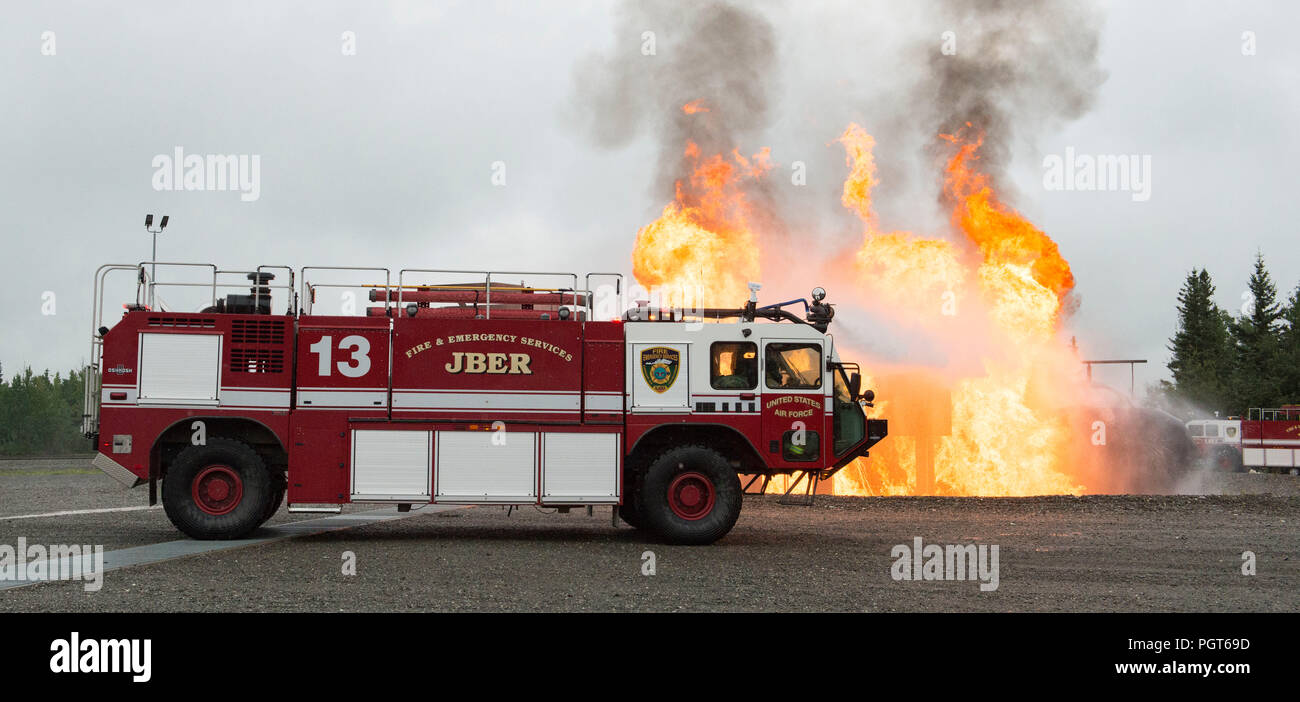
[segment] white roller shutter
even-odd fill
[[[536,499],[536,433],[524,431],[438,431],[436,438],[437,463],[435,468],[436,502],[533,503]]]
[[[140,337],[139,386],[139,400],[143,403],[155,402],[172,403],[215,403],[218,399],[221,363],[221,334],[176,334],[142,333]]]
[[[620,459],[619,450],[619,434],[613,433],[545,432],[543,436],[543,502],[587,504],[596,503],[616,503],[618,499],[617,490]]]
[[[390,500],[424,502],[429,500],[431,476],[432,432],[403,430],[353,430],[352,435],[352,499]]]

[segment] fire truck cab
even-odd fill
[[[801,474],[824,480],[886,436],[887,424],[863,416],[874,395],[861,389],[857,365],[840,361],[829,326],[834,310],[819,287],[812,299],[759,307],[755,291],[743,307],[681,311],[640,305],[598,321],[602,290],[623,288],[617,274],[568,274],[406,269],[394,278],[387,269],[260,267],[253,271],[225,271],[209,264],[148,264],[102,266],[97,274],[84,432],[97,443],[96,466],[129,486],[149,484],[151,505],[160,496],[168,517],[182,531],[197,539],[239,539],[265,522],[287,498],[290,512],[337,511],[347,503],[505,505],[565,508],[609,504],[627,523],[673,543],[708,544],[729,533],[742,507],[742,473],[768,481],[774,475]],[[160,304],[153,268],[185,265],[212,279],[180,284],[203,290],[207,302],[196,312],[178,312]],[[124,271],[136,277],[136,296],[111,328],[103,325],[105,280]],[[317,297],[348,286],[364,289],[371,305],[353,314],[313,313]],[[564,282],[544,288],[504,281],[513,276],[543,277]],[[345,284],[323,280],[339,273],[360,274],[366,282]],[[614,283],[593,291],[591,278],[604,276]],[[246,286],[237,294],[217,294],[234,285]],[[785,308],[802,303],[803,318]]]
[[[1235,417],[1227,419],[1211,419],[1191,420],[1186,423],[1188,433],[1203,459],[1216,469],[1231,472],[1240,472],[1244,470],[1241,447],[1241,421]]]
[[[1284,405],[1278,408],[1250,408],[1244,419],[1239,418],[1194,420],[1187,422],[1188,431],[1193,441],[1214,467],[1223,470],[1238,471],[1251,470],[1300,474],[1300,405]]]

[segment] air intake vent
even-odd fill
[[[281,373],[284,369],[284,350],[277,349],[232,348],[230,359],[230,371],[234,373]]]
[[[153,327],[176,328],[215,328],[215,320],[212,318],[186,318],[170,317],[150,316],[147,322],[148,326]]]
[[[237,320],[232,321],[231,343],[236,344],[283,344],[285,332],[285,322],[276,320]]]

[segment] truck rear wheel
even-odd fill
[[[623,503],[618,508],[619,518],[631,527],[639,529],[644,527],[644,518],[639,504],[641,484],[625,481],[624,488]]]
[[[670,449],[653,462],[645,475],[639,504],[645,524],[670,543],[696,545],[713,543],[727,534],[738,519],[742,501],[739,477],[720,453],[708,447],[692,445]]]
[[[163,504],[167,516],[178,529],[193,538],[203,540],[237,539],[247,535],[269,518],[276,489],[262,460],[252,448],[240,441],[210,436],[205,445],[190,446],[180,452],[163,479]]]
[[[270,519],[279,509],[283,502],[287,487],[287,483],[286,476],[282,473],[271,472],[272,488],[272,494],[266,505],[266,509],[260,523],[264,523]]]

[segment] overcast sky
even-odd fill
[[[575,64],[593,53],[640,49],[641,36],[616,35],[617,3],[552,2],[503,3],[165,2],[97,3],[8,3],[0,30],[0,205],[0,292],[0,359],[7,375],[23,367],[66,369],[86,360],[92,273],[103,262],[133,263],[150,257],[144,213],[170,214],[172,223],[159,240],[159,258],[250,268],[260,264],[627,271],[634,233],[663,209],[652,188],[658,148],[648,133],[617,149],[598,148],[575,124]],[[1289,2],[1126,2],[1102,4],[1101,66],[1108,75],[1091,110],[1077,120],[1017,142],[1010,174],[1017,187],[1012,203],[1057,241],[1077,277],[1082,306],[1069,325],[1091,356],[1150,358],[1139,384],[1164,376],[1176,293],[1188,269],[1206,265],[1214,277],[1221,306],[1237,311],[1256,250],[1262,251],[1284,297],[1300,280],[1300,212],[1295,165],[1300,159],[1296,28],[1300,9]],[[773,119],[761,143],[736,145],[746,153],[771,145],[776,163],[807,162],[808,184],[790,200],[813,211],[817,241],[861,232],[837,203],[845,165],[835,139],[850,119],[885,137],[899,117],[892,93],[905,89],[906,42],[964,29],[942,13],[914,3],[805,2],[759,5],[777,34],[779,75],[772,78]],[[1043,158],[1068,148],[1084,154],[1150,154],[1151,198],[1137,203],[1128,192],[1061,192],[1043,188]],[[189,154],[246,154],[260,157],[260,195],[242,202],[238,192],[155,191],[153,159],[180,146]],[[907,176],[913,145],[881,142],[882,173],[899,175],[877,193],[884,226],[919,231],[942,224],[929,183]],[[504,162],[506,186],[493,185],[493,163]],[[1242,55],[1245,31],[1255,32],[1255,55]],[[55,315],[42,314],[44,292],[55,293]],[[345,31],[355,33],[355,56],[343,53]],[[670,19],[648,31],[673,32]]]

